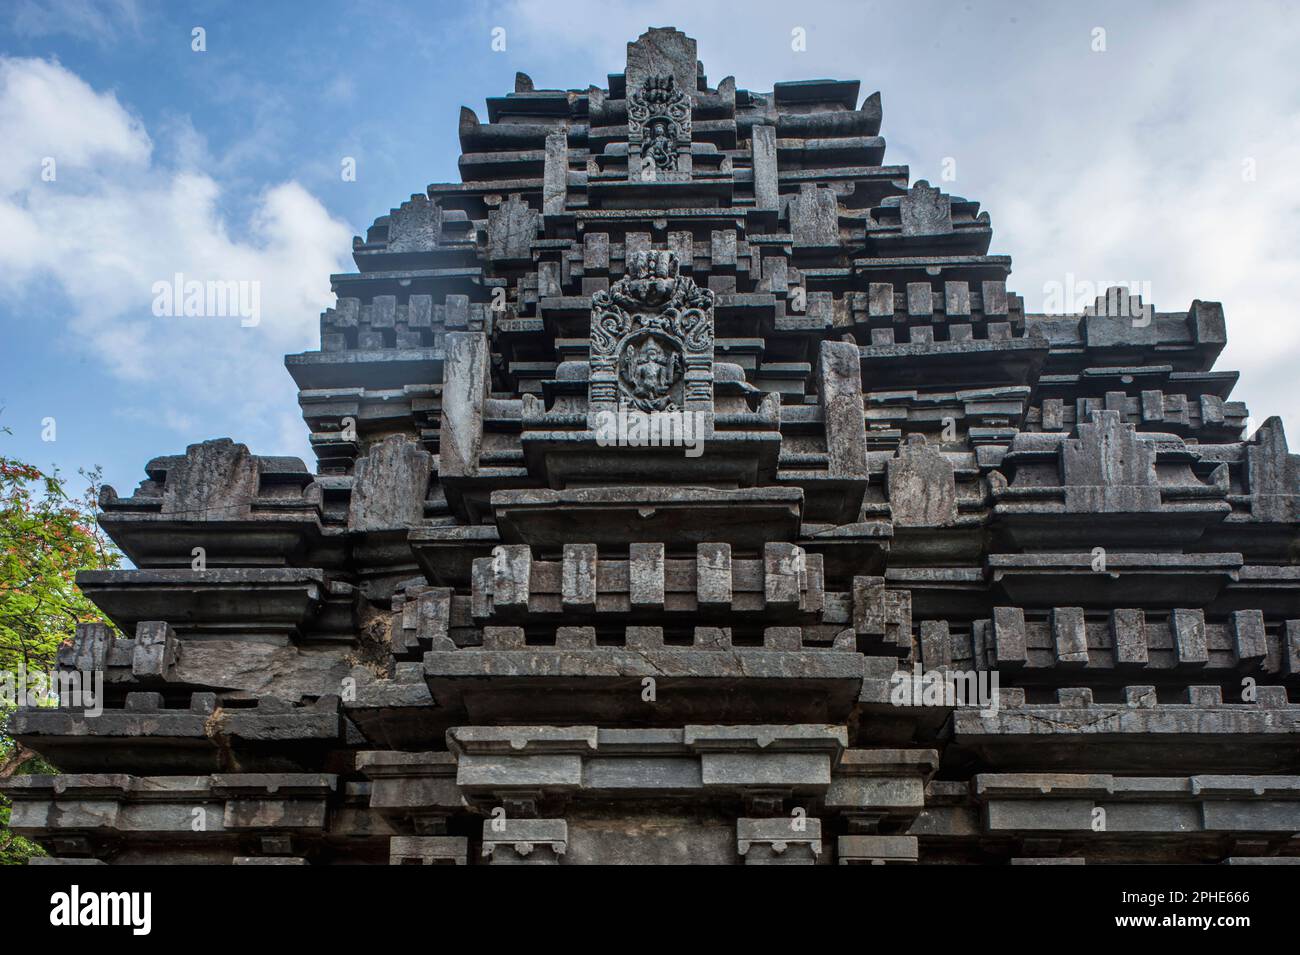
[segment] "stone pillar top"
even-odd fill
[[[628,181],[690,181],[692,174],[692,114],[697,84],[696,42],[673,29],[652,29],[628,47],[627,71],[625,75],[629,150]]]
[[[672,75],[675,87],[689,97],[693,97],[697,89],[698,66],[696,41],[680,31],[670,27],[650,29],[635,41],[628,43],[625,82],[629,93],[642,87],[649,77]]]

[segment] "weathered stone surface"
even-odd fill
[[[540,225],[541,215],[518,195],[511,195],[508,199],[490,212],[488,218],[488,257],[494,261],[504,263],[530,260],[532,242]]]
[[[776,128],[769,125],[755,125],[752,130],[755,200],[757,208],[773,211],[777,209],[779,201]]]
[[[568,849],[568,826],[563,819],[503,819],[484,822],[482,844],[482,855],[490,864],[559,864]]]
[[[838,205],[835,194],[831,189],[818,187],[814,184],[802,184],[798,195],[790,199],[789,212],[792,233],[797,247],[820,248],[839,246],[840,236],[838,216]]]
[[[1300,464],[1275,417],[1245,435],[1250,412],[1214,362],[1226,343],[1226,317],[1214,301],[1165,312],[1126,289],[1106,290],[1076,315],[1027,315],[985,211],[885,163],[880,97],[851,80],[786,81],[763,93],[708,80],[692,39],[671,28],[650,28],[596,86],[544,91],[520,73],[511,91],[459,116],[460,176],[394,207],[353,242],[357,272],[331,277],[337,301],[321,315],[321,349],[287,357],[317,463],[257,454],[227,438],[151,460],[131,497],[104,489],[102,523],[137,569],[81,574],[78,584],[120,630],[84,623],[58,657],[59,705],[19,708],[8,729],[65,771],[4,780],[15,831],[43,841],[53,864],[499,864],[1294,863],[1300,826],[1300,520]]]
[[[922,179],[914,185],[899,203],[903,235],[908,236],[927,236],[948,234],[953,231],[952,213],[949,198]]]
[[[779,865],[812,865],[817,863],[822,851],[820,819],[752,819],[742,818],[737,820],[737,851],[746,864]]]
[[[567,131],[562,129],[547,134],[545,149],[543,214],[563,214],[566,205],[568,176],[568,154]]]
[[[430,202],[427,196],[418,194],[389,214],[387,252],[422,252],[434,249],[441,235],[442,211],[440,205]]]
[[[910,435],[905,443],[899,447],[897,458],[889,462],[887,472],[888,494],[892,519],[896,524],[906,526],[951,525],[957,518],[956,486],[953,466],[942,452],[928,444],[923,435]]]
[[[258,490],[258,473],[256,459],[243,444],[236,444],[229,439],[217,439],[188,447],[184,461],[170,470],[163,494],[161,513],[166,516],[205,520],[222,520],[247,515]]]
[[[851,522],[861,508],[862,496],[868,477],[866,454],[867,445],[864,424],[861,374],[857,347],[850,342],[822,341],[819,346],[820,389],[827,449],[828,477],[844,486],[842,498],[827,518],[834,518],[842,522]]]
[[[636,40],[627,44],[626,71],[624,75],[626,88],[632,90],[640,88],[648,78],[656,76],[672,76],[676,88],[690,95],[697,90],[697,42],[675,28],[650,28]]]
[[[461,837],[431,837],[425,836],[401,837],[393,836],[390,842],[390,864],[397,865],[419,864],[424,865],[466,865],[468,860],[468,839]]]
[[[432,457],[404,435],[391,435],[375,446],[366,457],[357,462],[348,515],[348,530],[361,531],[407,528],[422,521],[424,503],[428,488]]]
[[[918,856],[918,839],[914,836],[858,836],[839,836],[837,851],[838,862],[842,865],[857,864],[897,864],[916,863]]]
[[[169,624],[162,621],[140,622],[137,627],[132,662],[133,675],[137,677],[169,679],[173,676],[179,652],[179,640]]]

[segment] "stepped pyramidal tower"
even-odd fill
[[[42,841],[56,862],[246,864],[1300,862],[1300,595],[1299,466],[1275,417],[1248,433],[1234,372],[1212,370],[1226,337],[1221,306],[1200,300],[1173,312],[1116,292],[1073,316],[1026,315],[980,207],[885,164],[880,97],[841,79],[780,83],[768,94],[709,84],[692,38],[653,28],[629,45],[621,71],[584,90],[539,90],[521,73],[514,91],[460,114],[461,178],[404,201],[353,242],[356,272],[331,277],[338,303],[322,315],[320,350],[287,356],[317,461],[261,456],[226,438],[153,459],[132,496],[104,491],[102,525],[139,569],[82,573],[78,584],[124,634],[86,624],[59,660],[67,675],[103,674],[102,714],[74,707],[19,710],[11,730],[65,773],[8,779],[14,830]]]

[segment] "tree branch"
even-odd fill
[[[0,767],[0,779],[6,779],[13,775],[20,766],[31,758],[37,755],[35,751],[28,748],[20,742],[15,739],[13,751]]]

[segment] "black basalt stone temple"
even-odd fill
[[[321,350],[287,356],[317,462],[257,455],[226,438],[153,459],[133,496],[104,491],[102,525],[139,569],[81,574],[79,585],[126,636],[84,625],[60,666],[104,673],[104,711],[23,709],[11,730],[65,773],[6,780],[14,830],[43,842],[55,863],[422,864],[658,862],[793,864],[903,863],[1300,862],[1300,551],[1297,500],[1300,465],[1275,417],[1247,434],[1247,408],[1229,398],[1237,374],[1212,369],[1226,338],[1221,306],[1200,300],[1177,312],[1109,294],[1077,316],[1030,315],[1007,285],[1010,257],[990,254],[990,215],[884,161],[880,97],[841,79],[780,83],[768,94],[709,84],[692,38],[667,27],[644,33],[603,87],[540,91],[521,73],[514,92],[460,113],[461,182],[435,184],[378,219],[353,247],[357,272],[331,277],[338,302],[321,316]]]

